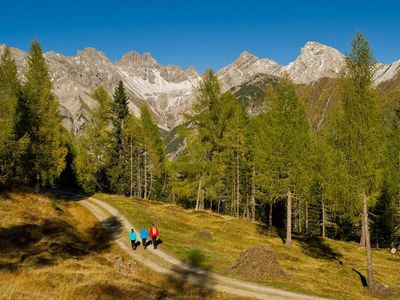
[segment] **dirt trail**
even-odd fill
[[[150,247],[148,249],[150,253],[144,253],[142,254],[138,251],[133,252],[130,248],[128,238],[127,240],[128,233],[133,226],[117,209],[105,202],[95,198],[91,197],[80,201],[79,203],[88,209],[95,217],[101,221],[111,216],[119,218],[125,230],[123,235],[116,240],[117,244],[129,254],[134,259],[156,272],[167,275],[172,276],[176,274],[172,269],[173,266],[178,266],[181,268],[197,272],[202,272],[191,268],[175,258],[167,254],[159,249],[155,250]],[[214,274],[210,274],[213,281],[212,288],[217,291],[243,297],[258,299],[296,299],[303,300],[308,299],[317,300],[323,298],[285,291],[270,287],[244,281]],[[158,259],[149,259],[149,257],[154,257],[154,254]]]

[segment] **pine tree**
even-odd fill
[[[125,119],[129,115],[128,102],[128,98],[122,81],[120,81],[114,92],[114,100],[111,105],[112,136],[111,149],[108,159],[108,176],[113,190],[118,193],[123,193],[126,189],[126,185],[129,181],[129,174],[124,149],[122,133],[124,126]]]
[[[63,140],[61,119],[58,112],[58,103],[52,92],[52,85],[47,66],[39,42],[33,41],[30,48],[28,63],[28,69],[26,77],[26,81],[23,87],[23,93],[21,102],[19,105],[21,116],[19,122],[18,130],[22,135],[27,134],[30,139],[28,154],[25,159],[24,173],[30,176],[35,185],[37,191],[41,185],[53,184],[54,180],[60,175],[65,166],[65,157],[67,150],[63,145]]]
[[[294,197],[299,198],[309,186],[308,177],[306,171],[308,167],[309,134],[309,126],[303,105],[295,92],[294,86],[288,78],[284,77],[280,82],[275,89],[269,89],[269,98],[271,102],[269,111],[264,116],[267,122],[263,122],[258,139],[254,146],[256,150],[255,162],[257,163],[259,172],[264,179],[265,184],[268,188],[268,194],[271,199],[281,199],[286,198],[287,206],[287,215],[286,246],[291,247],[292,219],[292,206]]]
[[[373,286],[372,259],[368,218],[368,207],[372,205],[379,194],[383,179],[383,165],[385,154],[385,139],[377,104],[377,99],[372,79],[373,79],[375,64],[368,42],[361,33],[358,33],[352,42],[352,52],[346,58],[346,66],[344,74],[341,79],[341,110],[336,118],[331,143],[337,151],[337,155],[341,156],[350,180],[347,181],[347,188],[357,194],[342,204],[350,215],[361,215],[362,230],[364,234],[367,255],[368,285]]]
[[[18,100],[20,96],[21,88],[18,78],[16,63],[12,57],[9,48],[5,47],[4,51],[1,57],[0,64],[0,137],[0,182],[5,182],[12,172],[26,148],[28,141],[27,136],[18,139],[16,130],[16,126],[18,118],[17,109]]]

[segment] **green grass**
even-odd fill
[[[322,245],[329,253],[333,252],[339,255],[339,260],[330,258],[322,250],[322,255],[316,255],[321,252],[321,243],[310,247],[308,243],[295,241],[291,249],[287,249],[278,236],[266,235],[259,226],[250,222],[235,219],[229,216],[223,216],[203,211],[184,210],[178,206],[151,201],[137,200],[124,197],[99,194],[94,196],[106,201],[121,211],[138,230],[142,226],[150,227],[151,223],[156,223],[159,228],[161,237],[164,241],[162,248],[167,252],[174,255],[178,258],[184,260],[191,249],[199,249],[206,255],[208,264],[212,267],[213,271],[227,276],[236,277],[230,272],[230,268],[242,251],[258,245],[265,245],[274,251],[280,263],[290,274],[291,280],[283,281],[275,280],[261,281],[266,284],[284,289],[297,291],[339,299],[395,299],[400,297],[399,289],[400,279],[398,271],[400,267],[400,254],[393,255],[387,249],[373,250],[373,257],[375,277],[376,282],[389,285],[392,292],[391,296],[380,295],[362,287],[359,276],[352,269],[366,275],[366,261],[365,250],[356,243],[343,242],[326,239],[322,241]],[[200,230],[205,230],[212,234],[212,240],[199,240],[193,235]]]

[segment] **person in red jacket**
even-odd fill
[[[151,237],[154,250],[155,249],[157,249],[158,242],[157,238],[159,237],[159,233],[158,228],[154,225],[156,224],[152,224],[152,226],[150,228],[149,232],[149,236]]]

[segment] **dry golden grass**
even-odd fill
[[[71,242],[83,245],[93,246],[92,235],[92,229],[99,223],[87,210],[75,202],[71,201],[54,200],[46,196],[26,192],[14,193],[0,194],[0,299],[155,299],[162,293],[168,295],[165,299],[172,299],[175,291],[168,283],[166,278],[147,269],[138,263],[132,262],[133,268],[119,271],[115,263],[111,261],[109,257],[122,256],[127,263],[128,259],[117,246],[112,243],[109,248],[97,250],[82,250],[67,251],[57,246],[61,245],[69,246]],[[32,233],[33,242],[27,243],[20,241],[21,233],[27,227]],[[212,298],[221,299],[231,299],[231,297],[218,294],[213,294]],[[52,230],[47,234],[47,227],[50,223]],[[3,240],[5,236],[10,237],[8,241]],[[191,290],[184,297],[191,296]]]
[[[280,238],[275,235],[267,235],[261,226],[227,216],[221,216],[213,213],[185,210],[175,205],[155,203],[154,202],[100,194],[94,196],[106,201],[117,208],[137,227],[144,226],[148,227],[155,222],[160,230],[161,237],[164,241],[162,248],[168,252],[183,260],[187,257],[187,252],[194,248],[201,250],[206,256],[207,262],[215,272],[228,276],[240,276],[233,273],[231,267],[243,251],[262,244],[273,250],[280,264],[290,275],[291,280],[264,280],[259,282],[284,289],[339,299],[400,299],[400,278],[399,274],[400,264],[400,254],[392,255],[388,249],[373,250],[373,258],[375,277],[376,282],[388,285],[391,291],[390,295],[371,292],[369,288],[363,288],[359,276],[352,268],[366,275],[366,262],[365,249],[353,242],[343,242],[327,239],[295,240],[291,249],[287,249]],[[212,239],[199,239],[195,233],[205,230],[211,234]],[[239,277],[248,281],[246,275]]]

